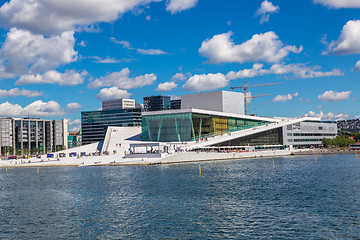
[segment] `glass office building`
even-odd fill
[[[171,142],[195,141],[195,140],[221,134],[237,131],[263,125],[270,122],[265,121],[220,115],[200,113],[190,111],[188,112],[181,112],[166,114],[144,114],[142,117],[142,141]]]
[[[93,111],[81,112],[81,121],[82,141],[82,145],[87,144],[104,140],[108,125],[109,126],[118,126],[122,127],[141,126],[141,109],[134,108],[136,109],[125,109],[105,110]]]
[[[164,96],[161,95],[157,96],[143,97],[144,103],[144,110],[147,111],[154,111],[169,110],[171,106],[170,100],[170,96]]]

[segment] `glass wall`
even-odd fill
[[[173,142],[194,141],[198,139],[220,134],[237,131],[262,125],[266,124],[269,122],[243,119],[203,114],[191,113],[181,113],[177,114],[151,115],[146,116],[142,116],[142,141],[169,142]]]
[[[283,137],[282,128],[278,128],[276,129],[270,130],[255,134],[244,137],[239,138],[228,141],[214,145],[214,146],[218,147],[225,146],[252,146],[273,145],[283,145]]]
[[[141,126],[141,109],[122,109],[99,111],[95,111],[81,112],[81,119],[82,141],[83,144],[87,144],[104,140],[108,126],[117,126],[124,127]]]

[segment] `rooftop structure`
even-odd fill
[[[184,95],[181,96],[181,109],[185,109],[192,108],[208,110],[220,112],[231,113],[237,114],[244,115],[244,93],[225,91],[214,91],[212,92],[204,92],[192,94]]]

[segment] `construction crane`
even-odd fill
[[[262,84],[256,85],[252,85],[248,86],[245,80],[244,86],[242,87],[230,87],[232,90],[237,89],[244,89],[244,97],[245,111],[245,115],[248,115],[248,109],[247,105],[248,103],[247,99],[249,99],[258,97],[267,96],[271,94],[266,94],[254,96],[248,96],[247,93],[247,88],[252,87],[268,86],[273,85],[283,84],[285,82],[274,83]]]

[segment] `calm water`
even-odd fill
[[[360,239],[360,156],[357,160],[354,155],[319,156],[316,163],[313,156],[275,158],[275,170],[270,159],[227,161],[201,163],[202,174],[199,178],[198,163],[173,165],[97,167],[41,168],[39,175],[36,168],[12,169],[0,169],[0,239],[189,239]]]

